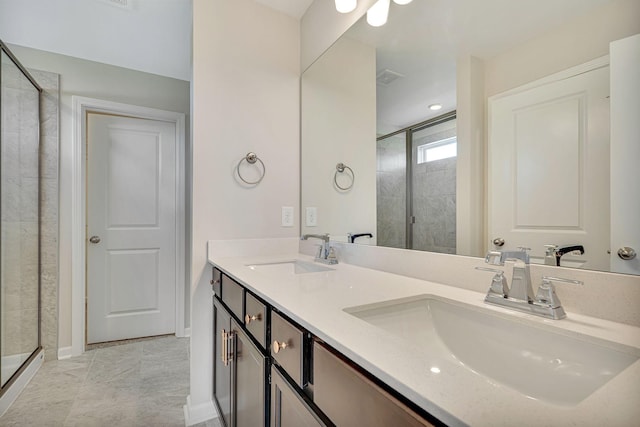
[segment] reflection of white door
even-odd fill
[[[609,67],[594,70],[511,94],[490,99],[489,159],[489,239],[502,237],[506,242],[504,248],[529,247],[533,259],[543,260],[546,244],[567,245],[584,245],[585,255],[577,258],[574,266],[602,270],[609,270],[609,125]]]
[[[638,163],[640,159],[640,80],[640,34],[611,43],[610,49],[611,67],[611,269],[616,272],[623,273],[640,274],[640,254],[631,260],[623,261],[616,252],[622,247],[630,247],[638,253],[640,249],[640,181],[637,175]]]
[[[87,117],[87,238],[98,236],[87,243],[87,343],[91,343],[171,333],[175,332],[176,205],[175,201],[176,179],[176,150],[175,123],[101,114],[89,113]]]

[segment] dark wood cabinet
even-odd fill
[[[304,400],[304,399],[281,374],[275,366],[271,368],[271,427],[310,427],[327,426]]]

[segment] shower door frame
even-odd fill
[[[406,158],[405,163],[406,212],[405,219],[405,249],[413,249],[413,228],[415,221],[415,217],[413,214],[413,134],[427,128],[453,120],[457,119],[457,111],[453,110],[439,116],[426,120],[396,131],[377,137],[375,141],[379,141],[401,134],[405,133],[405,154]]]
[[[3,398],[22,375],[31,366],[33,361],[37,359],[40,363],[42,362],[41,321],[42,316],[41,311],[41,267],[40,263],[41,257],[41,214],[40,191],[40,159],[38,155],[38,179],[37,194],[38,216],[38,239],[37,262],[38,267],[37,282],[38,309],[37,322],[37,347],[33,350],[31,354],[11,376],[4,385],[0,383],[0,398]],[[41,97],[44,90],[24,67],[5,44],[0,39],[0,56],[3,51],[11,61],[29,81],[38,92],[38,151],[40,151],[41,136],[40,132],[41,112]],[[0,82],[2,78],[2,68],[0,65]],[[2,106],[0,93],[0,113]],[[19,391],[17,391],[14,398],[18,396]],[[36,374],[33,369],[31,375]],[[14,401],[10,396],[9,401]]]

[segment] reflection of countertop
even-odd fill
[[[429,363],[412,344],[344,312],[344,308],[422,294],[432,294],[522,319],[545,328],[558,327],[568,334],[584,334],[637,348],[640,355],[640,328],[568,312],[568,318],[560,321],[548,320],[483,304],[484,294],[449,286],[341,263],[332,267],[334,271],[277,277],[251,270],[246,264],[263,263],[296,259],[312,261],[311,257],[293,253],[288,256],[209,257],[209,262],[235,278],[249,289],[408,398],[449,425],[496,426],[554,426],[626,426],[637,425],[640,415],[640,361],[636,362],[577,405],[570,407],[548,404],[525,396],[505,386],[493,383],[460,364],[443,365],[438,373],[431,373]]]

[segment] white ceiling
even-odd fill
[[[192,0],[0,0],[0,37],[4,42],[118,66],[188,81],[191,77]],[[314,0],[254,0],[299,19]]]
[[[186,80],[191,79],[191,0],[118,0],[127,7],[116,6],[112,0],[0,0],[0,38],[5,42],[165,76]]]

